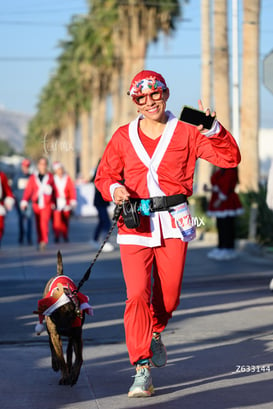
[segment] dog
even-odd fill
[[[78,291],[73,281],[63,273],[63,265],[61,251],[57,252],[57,275],[49,280],[44,288],[43,299],[38,301],[38,311],[33,312],[38,314],[40,323],[35,326],[36,334],[40,335],[43,329],[43,321],[45,318],[47,332],[49,337],[49,343],[51,354],[52,369],[55,371],[61,371],[62,376],[59,381],[59,385],[75,385],[78,379],[83,361],[82,350],[83,352],[82,331],[86,313],[93,316],[93,311],[88,302],[88,297]],[[66,361],[63,353],[62,340],[63,336],[68,339],[66,354]],[[75,357],[73,363],[73,352]]]

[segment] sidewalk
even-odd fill
[[[59,374],[52,371],[46,332],[39,337],[33,333],[37,318],[32,313],[41,297],[44,284],[56,272],[56,255],[58,248],[62,250],[65,273],[78,283],[95,255],[89,244],[95,218],[71,219],[71,243],[56,245],[51,242],[44,253],[38,253],[35,247],[19,246],[15,243],[16,226],[13,218],[8,218],[6,233],[0,253],[0,278],[2,290],[0,316],[2,330],[0,335],[1,361],[0,409],[127,409],[132,408],[181,409],[224,409],[251,408],[268,409],[272,407],[271,387],[273,379],[272,295],[267,288],[273,273],[273,260],[242,252],[237,260],[223,263],[207,259],[206,253],[215,244],[209,240],[190,243],[180,304],[163,336],[168,352],[168,365],[163,368],[153,368],[152,372],[156,393],[155,397],[144,399],[127,399],[127,391],[133,380],[134,369],[130,366],[124,340],[123,315],[126,296],[118,249],[111,253],[102,253],[92,271],[89,281],[84,284],[81,290],[89,296],[96,316],[87,318],[84,327],[84,362],[78,383],[73,388],[58,385]]]

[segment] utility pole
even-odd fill
[[[201,47],[202,51],[201,62],[201,97],[204,107],[212,107],[212,54],[211,23],[211,0],[201,0]],[[198,159],[197,180],[197,195],[208,196],[208,194],[204,192],[203,187],[206,184],[210,184],[210,177],[212,165],[208,162],[202,159]]]
[[[232,100],[233,104],[232,115],[232,133],[238,144],[239,142],[239,134],[240,112],[239,89],[239,83],[238,52],[238,0],[232,0]]]

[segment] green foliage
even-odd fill
[[[259,191],[255,192],[240,193],[239,196],[244,209],[244,213],[236,218],[236,239],[249,239],[249,234],[250,224],[251,208],[257,206],[256,235],[255,239],[260,245],[273,246],[273,212],[268,207],[266,203],[266,189],[264,186],[260,186]],[[215,223],[215,219],[207,216],[206,213],[208,204],[205,196],[199,196],[195,195],[189,199],[192,215],[195,217],[200,217],[205,223],[204,231],[207,232],[216,230]]]
[[[202,226],[203,231],[206,232],[211,232],[216,230],[215,219],[207,216],[206,211],[207,213],[208,203],[206,196],[193,195],[193,196],[189,198],[189,203],[191,211],[192,216],[195,218],[200,218],[204,222],[204,226]]]
[[[10,156],[11,155],[15,153],[14,149],[11,146],[8,141],[4,140],[0,140],[0,155]]]
[[[273,245],[273,213],[268,207],[266,203],[266,188],[261,185],[258,192],[249,192],[240,194],[240,199],[244,208],[245,212],[243,215],[237,218],[237,234],[238,238],[248,238],[249,230],[249,224],[251,208],[253,205],[257,205],[257,225],[256,238],[257,242],[263,245]]]
[[[67,39],[60,42],[61,54],[58,59],[57,68],[44,88],[41,93],[37,107],[37,113],[29,125],[26,143],[26,151],[36,156],[42,149],[41,141],[45,135],[49,137],[54,136],[67,126],[67,121],[73,120],[77,121],[80,111],[90,111],[93,97],[107,98],[107,93],[111,92],[111,80],[114,70],[120,70],[124,62],[122,59],[127,56],[126,50],[121,50],[120,37],[126,36],[124,43],[130,47],[130,31],[127,26],[132,23],[132,8],[142,12],[138,15],[134,14],[143,31],[154,25],[154,36],[147,36],[147,42],[156,40],[159,32],[163,31],[167,34],[174,29],[174,19],[180,16],[180,0],[141,0],[132,2],[131,0],[87,0],[89,10],[87,14],[73,17],[67,28]],[[149,21],[147,11],[154,8],[153,21]]]

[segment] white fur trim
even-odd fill
[[[219,192],[219,196],[218,194],[220,200],[223,201],[225,201],[227,199],[227,195],[223,194],[220,190]]]
[[[63,305],[64,305],[70,302],[71,301],[69,297],[64,293],[63,293],[61,297],[52,305],[46,310],[43,313],[44,316],[50,316],[55,310]]]
[[[9,196],[4,199],[4,204],[7,209],[7,210],[11,210],[15,202],[15,199],[12,197]]]
[[[6,210],[4,206],[0,204],[0,216],[2,216],[6,215]]]
[[[124,186],[118,183],[113,183],[115,184],[110,185],[110,194],[112,198],[113,202],[114,200],[114,193],[115,189]]]
[[[85,310],[87,314],[92,316],[94,315],[93,313],[93,309],[89,303],[86,302],[80,305],[80,310]]]
[[[39,323],[37,323],[35,327],[35,331],[37,335],[40,335],[44,330],[45,329],[43,324]]]
[[[201,132],[204,136],[209,137],[211,137],[220,132],[221,128],[221,126],[219,122],[215,119],[214,123],[213,124],[211,129],[207,132]]]
[[[157,170],[159,166],[171,140],[178,122],[178,120],[171,112],[167,111],[168,119],[164,130],[157,146],[151,158],[149,156],[140,140],[138,133],[138,123],[141,117],[141,115],[129,124],[129,137],[131,142],[140,161],[148,168],[147,177],[147,185],[150,197],[157,196],[166,196],[159,186]],[[164,238],[178,238],[182,239],[182,233],[178,227],[173,227],[171,217],[168,211],[154,212],[149,216],[151,236],[145,236],[142,234],[137,235],[123,234],[117,234],[117,242],[120,244],[133,244],[151,247],[161,246],[161,228]]]

